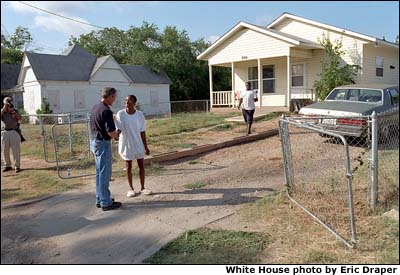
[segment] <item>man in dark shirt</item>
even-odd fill
[[[14,108],[11,97],[6,97],[3,102],[3,106],[1,110],[1,118],[2,122],[1,135],[1,145],[3,149],[3,155],[5,166],[2,172],[6,172],[12,170],[11,164],[10,153],[10,148],[12,149],[14,161],[15,172],[20,172],[20,146],[21,140],[20,136],[17,131],[19,127],[18,121],[21,120],[21,116]]]
[[[112,172],[112,159],[111,138],[118,138],[120,132],[116,130],[113,118],[113,113],[108,106],[112,105],[116,98],[117,92],[114,88],[106,87],[102,89],[102,98],[100,102],[94,105],[90,113],[91,144],[91,150],[95,156],[96,172],[96,206],[104,211],[110,210],[118,208],[122,205],[120,202],[115,202],[111,199],[109,187],[109,183]]]

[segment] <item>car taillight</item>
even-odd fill
[[[352,125],[360,125],[358,126],[366,125],[367,121],[364,119],[345,118],[338,118],[337,120],[337,124]]]

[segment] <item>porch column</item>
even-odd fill
[[[232,108],[235,108],[235,73],[234,62],[231,62],[231,77],[232,93],[232,98],[231,100]]]
[[[209,77],[210,93],[210,111],[213,107],[213,88],[212,73],[212,65],[209,65]]]
[[[257,59],[258,67],[258,90],[257,94],[258,98],[258,107],[262,108],[262,98],[261,96],[263,88],[263,83],[262,78],[263,78],[262,74],[261,59]]]
[[[291,68],[290,59],[290,55],[288,55],[287,58],[287,87],[286,104],[286,108],[287,106],[290,110],[291,91]]]

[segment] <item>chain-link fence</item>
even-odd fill
[[[398,202],[399,158],[398,150],[399,116],[399,110],[395,109],[385,113],[364,117],[290,117],[281,119],[279,125],[284,161],[286,183],[289,198],[312,216],[347,245],[352,248],[356,243],[356,234],[355,221],[358,215],[376,207],[377,202],[383,204],[395,201],[392,196],[397,196]]]

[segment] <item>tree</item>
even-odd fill
[[[314,82],[314,87],[316,91],[316,95],[319,100],[324,100],[329,93],[332,89],[338,86],[354,83],[353,77],[357,75],[357,73],[360,68],[358,65],[351,65],[344,62],[341,58],[345,53],[342,49],[342,42],[336,39],[335,44],[330,41],[330,39],[323,34],[322,40],[319,41],[325,50],[325,58],[321,62],[321,73],[319,74],[320,78],[319,80]],[[341,63],[345,63],[345,65],[341,65]]]
[[[8,64],[21,64],[23,59],[23,51],[27,49],[27,48],[33,40],[31,35],[27,28],[26,28],[20,26],[16,28],[16,29],[13,35],[8,38],[1,34],[1,63]]]

